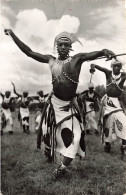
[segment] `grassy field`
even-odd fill
[[[36,150],[36,135],[34,131],[34,114],[32,114],[30,121],[30,127],[31,131],[30,135],[24,134],[20,128],[19,123],[17,120],[17,116],[13,116],[14,120],[14,135],[9,135],[6,131],[2,137],[1,144],[2,151],[1,154],[1,186],[3,195],[69,195],[122,195],[126,193],[126,159],[121,160],[120,151],[120,143],[115,143],[112,148],[111,154],[104,153],[103,148],[101,144],[99,136],[91,135],[86,136],[87,154],[85,159],[80,161],[78,157],[73,161],[68,170],[69,170],[68,174],[63,178],[56,181],[52,180],[53,172],[56,167],[60,162],[62,158],[62,156],[57,155],[56,162],[52,164],[48,164],[44,156],[43,146],[41,150]]]

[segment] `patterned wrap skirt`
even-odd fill
[[[55,153],[56,151],[66,157],[73,158],[75,158],[76,154],[77,154],[82,157],[85,157],[85,145],[84,136],[85,138],[84,127],[83,129],[79,108],[75,97],[72,101],[64,101],[57,98],[56,96],[52,95],[47,101],[46,105],[45,103],[45,108],[42,115],[41,125],[42,129],[42,133],[38,133],[38,137],[40,141],[39,135],[42,134],[43,136],[44,143],[47,147],[51,149],[51,153],[53,158]],[[38,140],[38,144],[40,144],[39,142]]]
[[[106,142],[110,142],[114,141],[118,138],[120,138],[126,140],[126,116],[123,111],[123,109],[122,109],[119,101],[118,98],[116,98],[108,97],[107,95],[103,97],[104,105],[104,109],[103,126],[103,140]]]

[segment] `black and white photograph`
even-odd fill
[[[108,195],[126,195],[126,81],[126,0],[0,0],[0,133],[1,151],[0,155],[1,163],[0,173],[1,177],[1,182],[0,195]]]

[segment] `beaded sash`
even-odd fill
[[[65,60],[63,61],[57,59],[53,61],[54,62],[50,64],[50,66],[52,73],[54,77],[52,81],[53,84],[55,82],[53,81],[59,80],[61,76],[63,76],[73,83],[76,84],[78,84],[78,81],[76,81],[69,77],[67,73],[66,72],[62,70],[64,65],[69,62],[70,62],[72,58],[70,57]]]

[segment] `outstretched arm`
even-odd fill
[[[100,66],[95,64],[91,64],[91,67],[90,72],[94,72],[96,67],[96,69],[99,69],[97,70],[104,72],[107,76],[111,71],[106,68]]]
[[[38,100],[39,102],[39,96],[29,96],[34,100]]]
[[[85,95],[87,91],[86,89],[85,91],[81,92],[80,95]]]
[[[51,58],[55,58],[53,56],[49,55],[43,55],[39,53],[32,51],[31,48],[30,48],[19,39],[14,33],[11,29],[5,29],[4,31],[6,35],[10,35],[13,39],[16,44],[20,49],[21,51],[27,55],[27,56],[32,58],[40,62],[47,63],[48,63]]]
[[[14,83],[11,82],[13,86],[13,90],[15,94],[19,97],[22,97],[22,95],[18,93],[17,93]]]
[[[79,61],[82,63],[86,61],[89,61],[94,60],[98,58],[103,56],[107,58],[108,59],[112,59],[115,55],[116,54],[111,51],[107,49],[104,49],[100,51],[96,51],[88,53],[80,53],[75,56],[78,56],[79,57]]]
[[[29,96],[28,99],[29,102],[33,101],[32,102],[34,101],[34,97],[33,96]]]
[[[50,94],[48,93],[44,95],[44,99],[45,98]]]

